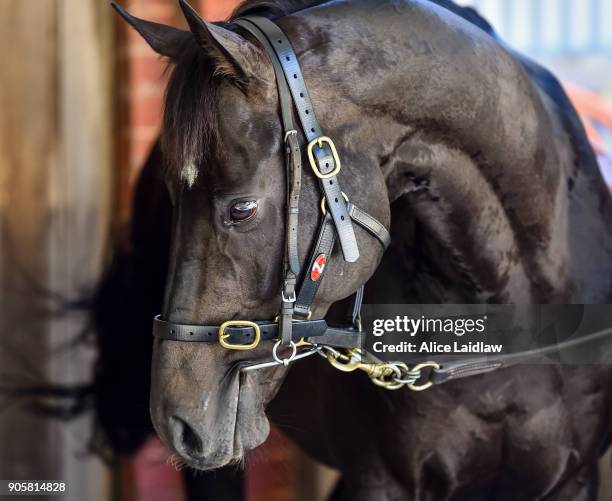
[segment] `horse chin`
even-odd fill
[[[176,450],[182,461],[188,466],[194,469],[206,471],[217,469],[225,466],[232,465],[243,466],[246,455],[265,441],[269,433],[269,423],[266,417],[245,424],[243,429],[239,418],[236,424],[236,431],[234,435],[224,437],[220,436],[214,437],[207,448],[201,456],[193,456],[185,451],[180,451]]]
[[[232,395],[221,393],[217,415],[220,422],[208,432],[208,443],[203,456],[190,466],[202,470],[210,470],[233,464],[239,465],[243,463],[246,455],[252,450],[264,443],[269,434],[270,426],[262,405],[257,401],[258,395],[256,391],[257,386],[249,384],[250,379],[245,378],[244,382],[238,384],[237,391]]]
[[[262,401],[261,380],[248,376],[243,378],[238,370],[230,370],[217,386],[204,391],[200,398],[177,398],[179,392],[175,392],[171,402],[160,403],[152,393],[151,408],[152,420],[155,428],[163,442],[180,456],[181,460],[190,467],[200,470],[212,470],[231,464],[241,464],[246,454],[264,442],[268,436],[270,427],[264,410],[266,402]]]

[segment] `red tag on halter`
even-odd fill
[[[325,254],[320,254],[315,260],[311,270],[310,276],[311,280],[315,282],[319,280],[323,273],[324,269],[326,265],[326,259],[327,259]]]

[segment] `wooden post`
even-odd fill
[[[5,49],[0,84],[0,336],[0,384],[42,385],[51,380],[57,383],[82,382],[91,372],[87,351],[59,349],[62,343],[78,334],[84,325],[85,318],[70,314],[64,317],[52,313],[64,307],[59,297],[78,299],[92,289],[100,272],[110,217],[111,153],[110,18],[98,0],[5,0],[0,3],[0,41]],[[34,415],[18,404],[5,409],[0,403],[0,479],[58,480],[67,482],[68,499],[105,499],[106,472],[100,462],[86,455],[89,435],[89,417],[66,423]]]
[[[3,70],[0,74],[0,99],[2,112],[0,116],[0,246],[0,363],[3,385],[11,382],[7,374],[21,374],[20,383],[31,383],[45,377],[47,347],[46,322],[33,299],[32,282],[46,284],[49,275],[46,246],[46,225],[48,188],[51,171],[57,166],[60,148],[59,144],[57,94],[57,34],[56,1],[44,0],[35,3],[8,0],[0,3],[0,43],[9,50],[4,51]],[[59,479],[60,473],[55,456],[50,452],[53,446],[55,431],[49,424],[13,406],[0,413],[0,473],[1,479]]]

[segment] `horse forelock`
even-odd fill
[[[179,58],[175,63],[166,91],[162,135],[162,146],[165,168],[171,176],[186,181],[189,185],[194,183],[200,166],[215,155],[218,136],[216,105],[219,83],[218,79],[214,77],[214,67],[213,63],[192,37],[188,37]]]
[[[221,148],[218,128],[217,105],[220,83],[224,77],[216,72],[214,63],[198,45],[194,39],[189,37],[185,41],[178,60],[172,61],[174,67],[166,90],[164,118],[162,132],[162,146],[165,168],[170,177],[180,180],[190,186],[194,184],[203,165],[215,159]],[[280,17],[324,2],[323,0],[247,0],[236,9],[230,19],[250,14],[256,14],[272,18]],[[231,25],[225,25],[229,29],[233,29]]]

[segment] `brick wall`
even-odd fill
[[[153,52],[143,39],[121,19],[117,15],[117,104],[117,157],[119,201],[119,223],[124,226],[129,220],[132,189],[152,145],[158,135],[161,121],[163,96],[167,78],[164,74],[165,63],[157,54]],[[122,0],[121,4],[133,15],[164,24],[177,25],[178,9],[176,0]]]
[[[218,21],[227,19],[233,10],[240,2],[236,0],[199,0],[199,9],[202,16],[209,21]]]
[[[153,143],[158,136],[162,113],[163,97],[167,79],[165,72],[166,63],[153,51],[139,35],[117,16],[117,46],[118,100],[117,104],[119,137],[117,147],[118,153],[120,205],[120,221],[125,224],[129,219],[129,210],[132,188]],[[132,14],[155,22],[177,26],[185,24],[176,0],[123,0],[119,2]],[[192,5],[198,8],[205,19],[213,21],[226,19],[239,0],[192,0]]]

